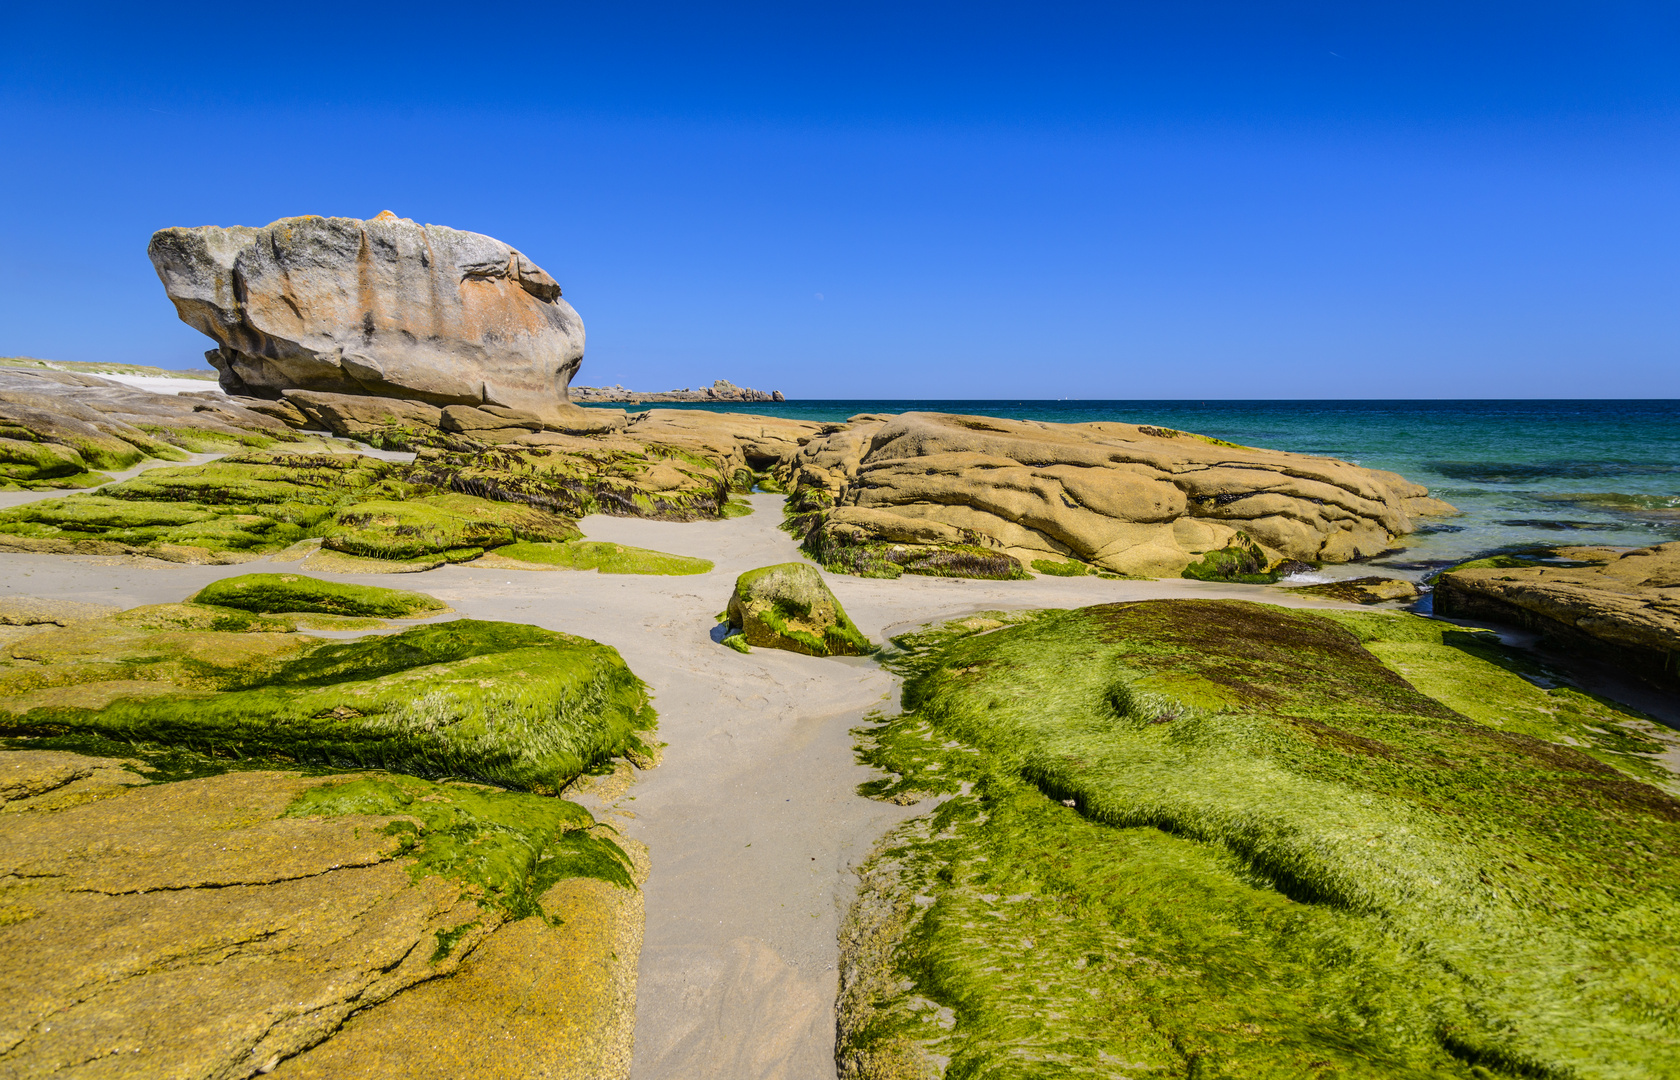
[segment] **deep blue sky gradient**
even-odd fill
[[[558,278],[589,328],[582,382],[661,389],[725,378],[802,397],[1107,398],[1680,397],[1680,8],[1672,3],[1153,3],[1143,4],[403,5],[4,6],[0,29],[0,354],[193,366],[209,342],[177,321],[144,254],[149,232],[168,225],[257,224],[299,213],[406,216],[486,232],[519,247]]]

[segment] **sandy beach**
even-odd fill
[[[580,522],[587,537],[711,559],[717,567],[703,576],[669,577],[505,570],[467,564],[401,576],[319,575],[334,580],[414,588],[439,596],[466,617],[524,622],[589,637],[615,647],[655,692],[664,761],[629,785],[601,783],[579,799],[649,849],[653,868],[645,887],[647,922],[639,973],[634,1075],[639,1080],[684,1077],[791,1079],[832,1076],[838,927],[856,886],[852,868],[891,826],[926,809],[872,801],[854,791],[871,773],[853,759],[851,729],[871,710],[897,711],[897,680],[869,659],[819,659],[762,648],[744,656],[716,643],[716,621],[738,573],[801,557],[792,538],[779,529],[781,496],[760,494],[749,517],[714,522],[674,523],[596,516]],[[873,638],[978,610],[1059,607],[1166,597],[1233,597],[1308,608],[1327,603],[1263,587],[1197,582],[1043,578],[1016,582],[911,577],[883,580],[825,575],[856,623]],[[130,606],[176,601],[217,578],[266,569],[264,561],[228,566],[187,566],[146,559],[0,553],[0,596],[38,596]]]

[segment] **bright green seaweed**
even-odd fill
[[[710,560],[676,555],[630,546],[597,541],[574,540],[562,543],[519,542],[497,549],[494,554],[517,561],[572,570],[594,570],[608,574],[687,575],[707,573],[715,567]]]
[[[1608,703],[1525,683],[1490,643],[1412,616],[1351,612],[1336,619],[1235,601],[1159,601],[976,619],[898,640],[906,713],[869,731],[864,758],[893,775],[866,788],[878,798],[947,793],[938,810],[892,833],[862,871],[864,886],[845,932],[838,1058],[846,1078],[1487,1076],[1638,1077],[1680,1072],[1680,874],[1680,801],[1636,779],[1658,775],[1644,721]]]
[[[237,634],[161,632],[127,638],[116,656],[95,655],[105,634],[97,627],[42,638],[32,666],[1,671],[14,693],[48,694],[37,704],[20,697],[13,712],[0,712],[0,735],[83,735],[177,747],[213,756],[265,759],[337,767],[376,767],[428,777],[459,777],[549,794],[608,759],[645,749],[640,738],[656,719],[644,687],[612,648],[586,639],[521,624],[457,620],[349,641],[252,635],[247,649]],[[78,705],[73,697],[54,696],[54,685],[113,685],[121,694],[97,707]],[[193,688],[147,695],[136,692],[151,682]],[[81,652],[50,664],[74,635],[81,641]],[[65,672],[59,684],[49,681],[55,671]]]
[[[297,574],[248,574],[222,579],[207,586],[189,599],[190,603],[213,605],[261,613],[318,613],[335,615],[386,618],[414,618],[448,611],[447,605],[425,593],[362,585],[336,583]]]
[[[334,816],[347,814],[396,815],[417,820],[391,822],[386,831],[403,839],[398,854],[415,859],[409,870],[415,880],[435,874],[469,887],[481,903],[504,911],[511,919],[543,914],[539,899],[557,880],[587,876],[632,889],[629,858],[615,842],[592,832],[597,823],[584,807],[566,800],[457,784],[441,784],[406,776],[374,776],[323,785],[304,791],[285,812],[288,817]]]

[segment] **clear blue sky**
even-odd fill
[[[380,211],[492,234],[525,251],[560,281],[589,328],[582,382],[660,389],[725,378],[802,397],[1680,397],[1680,6],[1670,2],[1498,3],[1453,2],[1000,4],[528,4],[0,5],[0,354],[193,366],[209,342],[177,321],[144,254],[150,232],[165,225],[256,224],[304,213],[368,217]]]

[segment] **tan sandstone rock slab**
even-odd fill
[[[549,890],[548,908],[569,921],[560,931],[533,917],[510,923],[452,880],[414,874],[386,815],[283,816],[301,792],[352,777],[309,777],[284,772],[240,772],[170,783],[148,783],[120,762],[60,752],[10,751],[0,755],[0,989],[9,1006],[0,1017],[0,1075],[13,1076],[234,1078],[270,1071],[301,1051],[339,1056],[328,1076],[625,1076],[635,960],[640,935],[640,894],[594,881],[563,881]],[[570,1071],[460,1068],[463,1058],[415,1056],[414,1048],[435,1044],[484,1054],[487,1061],[571,1062]],[[367,1020],[392,999],[406,1000],[400,1025]],[[442,994],[408,999],[403,992],[435,985]]]
[[[1062,424],[912,412],[896,417],[856,417],[850,426],[809,440],[785,468],[797,492],[819,492],[833,507],[820,524],[842,543],[955,541],[1000,549],[1025,562],[1048,554],[1075,558],[1113,571],[1148,576],[1175,575],[1202,553],[1226,547],[1242,532],[1276,558],[1342,562],[1386,551],[1424,515],[1453,512],[1421,487],[1393,474],[1330,459],[1244,447],[1169,429],[1113,423]]]
[[[1668,679],[1680,678],[1680,541],[1623,553],[1589,549],[1559,549],[1558,554],[1590,565],[1475,567],[1445,572],[1435,583],[1435,610],[1437,614],[1518,624],[1557,638],[1566,644],[1585,647],[1627,667]]]

